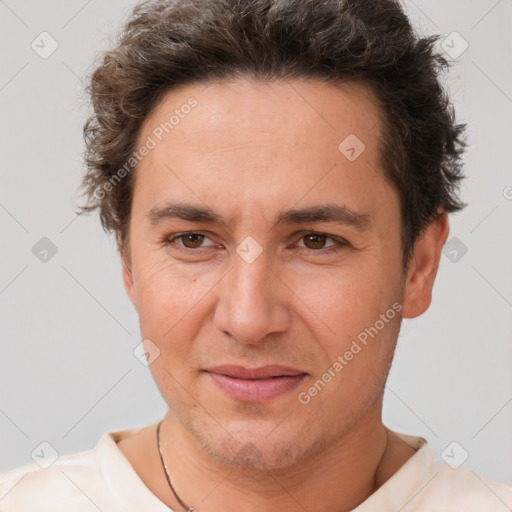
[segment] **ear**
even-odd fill
[[[441,252],[449,233],[449,228],[448,217],[446,213],[442,213],[438,218],[434,219],[426,229],[422,236],[416,241],[413,254],[410,261],[405,283],[403,306],[403,310],[402,314],[404,318],[413,318],[419,316],[427,310],[431,302],[433,286],[440,262]]]
[[[136,310],[138,310],[137,305],[135,289],[133,274],[131,266],[131,258],[124,254],[118,248],[118,254],[119,254],[122,266],[122,274],[123,284],[126,292],[130,300],[134,306]]]

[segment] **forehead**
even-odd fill
[[[276,143],[295,137],[297,141],[314,141],[320,137],[329,144],[331,137],[336,141],[340,136],[354,133],[371,145],[370,135],[380,124],[380,111],[373,93],[368,85],[362,82],[348,82],[336,85],[317,80],[279,80],[263,82],[244,78],[239,78],[208,83],[198,83],[180,87],[165,94],[145,121],[140,134],[149,134],[157,131],[160,125],[170,121],[162,137],[157,132],[155,137],[169,139],[178,135],[188,142],[188,149],[199,150],[205,153],[219,149],[219,142],[231,142],[227,138],[250,143],[264,138],[270,134],[279,137]],[[247,129],[251,129],[251,140],[247,140]]]
[[[183,86],[166,94],[143,124],[138,139],[138,148],[151,138],[155,145],[140,163],[136,173],[135,195],[149,208],[160,202],[179,199],[183,196],[210,204],[216,198],[219,207],[250,205],[253,211],[293,204],[319,196],[332,204],[343,194],[347,207],[355,207],[357,202],[373,207],[369,188],[382,198],[391,193],[379,167],[381,114],[371,90],[363,84],[347,82],[340,87],[318,81],[304,80],[261,82],[245,79]]]

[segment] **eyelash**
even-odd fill
[[[299,248],[319,254],[327,254],[338,251],[350,245],[346,240],[323,233],[314,231],[300,233],[299,241],[300,240],[307,236],[322,236],[327,238],[325,239],[335,242],[335,245],[320,249],[309,249],[306,247],[301,247]],[[182,245],[174,244],[174,241],[188,235],[202,235],[206,238],[209,238],[206,233],[192,231],[194,232],[184,232],[166,237],[162,242],[164,246],[175,245],[180,250],[186,252],[197,252],[202,248],[188,248]]]

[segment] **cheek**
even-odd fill
[[[151,339],[160,349],[163,354],[172,352],[177,359],[184,357],[191,348],[197,334],[205,320],[207,314],[208,298],[208,293],[213,290],[219,279],[216,272],[205,272],[199,273],[199,267],[194,268],[190,265],[171,263],[169,259],[159,254],[150,254],[143,258],[139,258],[135,279],[137,284],[136,289],[137,296],[140,328],[142,337]]]
[[[184,300],[187,294],[183,291],[188,289],[190,283],[176,275],[169,263],[155,255],[141,253],[138,258],[134,260],[136,291],[140,324],[143,336],[150,338],[161,339],[162,333],[171,328],[174,321],[184,314]]]
[[[298,400],[305,411],[309,411],[310,417],[321,417],[329,423],[334,430],[338,430],[357,419],[359,413],[372,403],[382,391],[382,386],[391,365],[399,321],[391,307],[393,314],[388,316],[388,323],[376,324],[374,319],[370,325],[358,318],[347,317],[347,325],[340,320],[336,340],[334,336],[324,337],[325,349],[329,354],[328,361],[298,392]],[[354,335],[348,334],[346,329],[353,329]]]
[[[396,299],[396,284],[392,275],[369,261],[367,265],[353,265],[337,268],[327,269],[315,276],[309,275],[293,278],[291,287],[298,300],[297,304],[307,312],[311,320],[307,322],[316,326],[328,334],[328,338],[336,340],[357,334],[358,330],[362,329],[374,323],[393,303]]]
[[[304,401],[313,400],[320,409],[330,403],[341,403],[349,415],[370,400],[378,391],[390,365],[399,326],[399,316],[393,306],[399,307],[396,283],[391,272],[386,272],[379,264],[379,259],[375,258],[374,263],[359,267],[353,266],[334,272],[327,278],[318,279],[316,286],[306,285],[306,280],[301,280],[302,286],[294,290],[307,306],[307,324],[323,353],[316,373],[303,391]]]

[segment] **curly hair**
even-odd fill
[[[179,86],[247,75],[260,80],[319,79],[336,85],[344,81],[362,81],[370,86],[382,110],[383,127],[380,143],[380,164],[384,176],[396,189],[400,198],[402,261],[406,269],[417,240],[432,221],[444,212],[456,212],[468,206],[457,198],[459,180],[464,178],[462,171],[465,124],[456,124],[453,106],[440,82],[440,73],[449,67],[449,62],[434,48],[439,36],[420,37],[416,35],[399,1],[391,0],[149,0],[136,5],[121,31],[115,48],[104,53],[87,86],[94,111],[84,126],[86,172],[81,183],[87,200],[78,213],[84,213],[99,208],[101,224],[106,232],[114,232],[120,251],[124,251],[128,232],[136,161],[133,157],[137,138],[143,122],[165,93]]]

